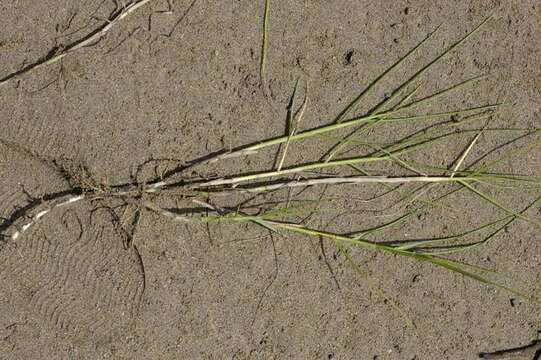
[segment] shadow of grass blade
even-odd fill
[[[463,180],[459,180],[458,183],[459,183],[472,192],[476,194],[483,199],[498,208],[507,213],[523,220],[538,227],[541,227],[541,223],[538,221],[516,212],[506,207],[501,204],[495,199],[481,191],[477,189]]]
[[[416,93],[422,85],[418,86],[406,96],[395,106],[389,111],[392,113],[397,113],[401,111],[411,109],[433,101],[440,97],[441,97],[452,91],[456,90],[464,86],[480,80],[486,78],[486,75],[477,76],[454,85],[422,99],[411,102],[408,102]],[[354,136],[358,136],[362,133],[367,131],[377,125],[382,119],[377,118],[364,126],[356,129],[332,147],[328,152],[329,153],[328,157],[329,161],[339,151],[350,143],[350,139]],[[407,103],[405,106],[404,103]]]
[[[291,138],[294,134],[296,125],[294,123],[294,117],[295,117],[294,113],[295,99],[298,87],[299,80],[297,78],[294,88],[293,92],[288,105],[287,112],[287,129],[288,137],[283,149],[282,154],[277,167],[277,171],[281,170],[283,166],[291,140]],[[301,109],[306,103],[306,95],[303,105],[301,105]]]
[[[336,119],[335,122],[339,123],[343,121],[354,112],[360,103],[371,90],[388,74],[403,63],[407,59],[412,55],[424,44],[431,39],[433,35],[437,33],[437,32],[441,26],[440,24],[431,34],[429,34],[426,38],[420,42],[407,53],[393,64],[389,67],[367,86],[347,107],[343,109]]]
[[[341,235],[313,229],[303,227],[295,224],[279,223],[275,223],[275,227],[315,237],[320,237],[335,241],[356,245],[367,249],[381,251],[410,258],[417,261],[430,263],[436,266],[441,267],[464,276],[480,283],[504,290],[525,299],[532,300],[533,298],[524,292],[507,286],[501,283],[491,280],[484,276],[473,272],[472,270],[468,270],[469,265],[440,257],[408,250],[403,250],[362,239],[356,239]]]
[[[421,105],[426,104],[453,91],[457,90],[465,86],[481,80],[487,78],[487,75],[479,75],[466,80],[457,84],[451,86],[431,95],[424,97],[424,98],[407,103],[404,105],[401,104],[409,100],[406,96],[405,101],[401,102],[395,110],[406,110],[421,106]]]
[[[485,18],[485,20],[459,40],[451,45],[446,49],[438,56],[428,63],[411,77],[402,84],[392,93],[390,97],[386,99],[379,104],[373,109],[368,113],[372,114],[376,114],[380,113],[384,111],[385,107],[395,101],[407,87],[419,78],[440,60],[446,57],[449,53],[462,44],[472,36],[484,26],[492,17]]]
[[[366,282],[369,288],[373,291],[377,293],[385,300],[389,303],[406,322],[409,325],[414,329],[416,329],[416,325],[402,308],[402,304],[401,304],[395,299],[390,296],[381,286],[377,284],[367,271],[360,264],[360,263],[354,260],[349,253],[339,241],[334,241],[335,246],[344,257],[357,274],[359,274]]]

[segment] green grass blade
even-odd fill
[[[406,250],[410,250],[417,249],[423,247],[433,246],[434,244],[438,244],[452,240],[460,239],[480,231],[484,230],[511,218],[511,216],[507,216],[507,217],[493,221],[475,228],[458,234],[441,237],[437,237],[429,239],[408,239],[408,241],[405,245],[397,246],[396,249]],[[399,241],[391,241],[395,243]]]
[[[475,188],[466,182],[467,181],[460,180],[458,182],[466,188],[479,196],[496,207],[511,215],[515,216],[531,224],[541,227],[541,223],[535,220],[531,219],[504,206],[494,199],[488,195]]]
[[[264,0],[264,6],[263,25],[262,23],[263,28],[263,32],[261,50],[260,57],[259,72],[261,85],[264,86],[266,81],[265,80],[265,75],[266,59],[268,44],[268,24],[269,20],[270,0]]]
[[[474,82],[479,81],[486,78],[488,75],[479,75],[459,83],[451,86],[436,93],[423,98],[401,106],[401,103],[395,110],[405,110],[414,108],[430,102],[435,100],[438,98],[443,96],[452,91],[456,90]]]
[[[391,109],[394,111],[404,108],[406,106],[403,104],[407,104],[417,93],[420,89],[422,85],[421,84],[416,87],[408,94],[395,106]]]
[[[424,44],[431,39],[433,35],[437,33],[441,25],[440,25],[428,36],[414,47],[402,57],[389,67],[374,80],[342,111],[336,119],[336,122],[339,123],[343,121],[352,114],[360,103],[373,88],[388,74],[403,63],[407,59],[412,55]]]
[[[354,239],[349,237],[317,230],[306,228],[296,225],[281,223],[277,223],[276,227],[311,236],[320,237],[336,241],[353,244],[367,249],[378,250],[396,255],[408,257],[421,262],[427,262],[439,267],[455,272],[478,282],[487,285],[504,290],[526,299],[530,300],[532,299],[528,294],[491,280],[483,276],[466,269],[467,265],[447,259],[427,254],[419,253],[413,251],[397,249],[393,247],[380,244],[362,239]]]
[[[352,235],[355,239],[366,238],[368,235],[376,233],[403,223],[409,218],[414,215],[417,211],[411,211],[392,220],[381,225],[356,233]]]
[[[277,167],[277,171],[280,171],[282,169],[291,139],[295,131],[294,118],[294,109],[295,99],[298,87],[298,78],[294,87],[294,88],[287,110],[287,128],[288,138],[284,146],[281,158]]]
[[[377,293],[390,304],[397,312],[411,327],[415,329],[416,327],[414,323],[407,314],[402,308],[398,301],[389,296],[386,291],[377,284],[375,282],[366,270],[362,268],[360,264],[352,258],[348,252],[344,247],[339,241],[334,241],[335,246],[344,257],[357,274],[359,274],[366,282],[371,290]]]
[[[438,56],[428,63],[405,82],[394,91],[391,96],[376,106],[370,113],[375,114],[382,112],[386,106],[394,101],[408,86],[419,78],[435,64],[439,61],[445,57],[452,51],[463,43],[477,32],[483,26],[491,19],[489,17],[467,34],[459,40],[450,46],[446,49]]]

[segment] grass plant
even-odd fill
[[[530,139],[530,144],[517,150],[521,151],[539,145],[538,129],[490,127],[490,119],[498,115],[504,104],[494,103],[436,111],[423,111],[423,106],[432,105],[436,99],[456,93],[483,80],[485,75],[475,76],[418,99],[416,97],[422,87],[421,78],[439,62],[467,41],[487,23],[487,19],[419,68],[413,75],[392,89],[389,96],[363,114],[358,114],[358,109],[384,77],[402,66],[404,62],[430,42],[437,30],[392,64],[362,91],[326,125],[301,131],[301,121],[308,102],[306,94],[299,110],[294,110],[299,87],[296,83],[287,112],[287,134],[207,156],[145,184],[130,183],[114,186],[80,186],[68,194],[62,193],[38,202],[10,220],[14,227],[10,237],[15,240],[36,223],[59,207],[70,206],[81,201],[114,199],[152,211],[174,221],[211,224],[219,222],[252,223],[269,231],[283,234],[287,233],[322,239],[334,246],[363,278],[368,278],[367,272],[351,255],[349,249],[355,247],[406,258],[450,271],[486,285],[498,288],[530,300],[537,300],[537,295],[508,280],[506,274],[463,262],[453,256],[486,246],[516,221],[527,222],[530,226],[541,227],[541,222],[532,217],[529,211],[540,203],[541,197],[536,197],[520,209],[514,209],[491,194],[496,190],[539,189],[540,181],[537,177],[496,171],[495,166],[518,154],[513,142],[492,149],[472,159],[484,137],[497,137],[503,134],[516,134],[515,141]],[[315,200],[302,199],[299,192],[292,196],[290,192],[297,188],[307,189],[343,186],[348,196],[356,187],[380,185],[386,191],[371,201],[378,202],[380,197],[397,195],[411,207],[399,209],[396,216],[375,226],[367,226],[363,229],[343,229],[337,232],[311,226],[308,221],[312,216],[336,210],[325,194]],[[385,233],[404,225],[422,213],[429,213],[438,206],[457,208],[460,204],[445,205],[446,200],[465,192],[488,207],[504,215],[451,235],[390,240]],[[224,174],[218,177],[193,179],[184,175],[186,170],[236,158],[255,156],[264,151],[276,150],[280,145],[283,149],[276,168],[248,173],[244,172]],[[454,137],[467,137],[468,144],[448,167],[426,163],[421,154]],[[294,144],[309,141],[320,141],[329,145],[325,157],[284,166]],[[251,194],[251,201],[286,191],[288,196],[256,210],[247,206],[223,207],[213,204],[213,196],[230,197]],[[399,130],[406,126],[416,128],[413,132],[386,143],[371,141],[367,130],[376,131],[381,125]],[[178,209],[163,208],[155,199],[159,195],[189,199],[195,207],[189,216]],[[260,75],[263,82],[268,33],[268,13],[270,0],[265,0],[264,33],[260,64]],[[149,1],[135,2],[118,13],[117,20]],[[87,40],[46,61],[54,61],[83,46]],[[100,37],[111,27],[111,23],[95,35]],[[376,165],[384,165],[386,170],[377,170]],[[30,216],[31,221],[24,221],[25,216]],[[364,226],[361,217],[357,225]]]

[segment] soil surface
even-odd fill
[[[512,348],[530,343],[541,328],[541,308],[505,291],[495,289],[432,266],[369,251],[353,252],[375,281],[400,304],[415,328],[357,273],[331,243],[292,234],[271,237],[257,225],[202,225],[173,222],[145,209],[133,222],[136,205],[119,208],[107,201],[81,202],[55,211],[14,241],[11,237],[19,223],[9,224],[9,219],[45,195],[70,190],[74,183],[92,186],[148,181],[172,168],[210,153],[284,134],[287,105],[296,79],[309,86],[309,102],[301,127],[305,129],[328,123],[371,81],[440,25],[434,39],[403,67],[386,78],[370,101],[376,101],[443,49],[492,14],[491,22],[422,78],[421,92],[426,95],[476,74],[490,74],[489,78],[430,105],[427,110],[444,110],[473,104],[508,103],[494,124],[528,128],[541,126],[541,4],[536,0],[507,1],[359,0],[272,0],[269,15],[269,37],[264,87],[259,76],[264,0],[170,0],[154,0],[114,26],[100,42],[0,87],[0,211],[3,242],[0,253],[0,359],[476,359],[478,353]],[[115,8],[114,0],[75,1],[71,0],[18,1],[0,0],[0,79],[93,31]],[[519,220],[486,247],[456,258],[517,275],[529,283],[541,282],[541,239],[535,226]],[[465,192],[432,217],[419,217],[411,226],[388,233],[393,237],[450,235],[502,212]],[[328,229],[339,232],[367,228],[381,222],[383,214],[365,209],[392,203],[392,198],[365,204],[354,199],[367,197],[381,187],[336,187],[336,207],[346,212],[326,224]],[[242,158],[202,167],[195,177],[272,168],[274,151],[247,158]],[[541,150],[537,147],[498,170],[532,174],[541,172]],[[425,156],[448,167],[472,137],[445,142]],[[309,161],[329,143],[326,138],[292,151],[285,164]],[[508,207],[519,209],[532,194],[518,190],[512,195],[501,193],[501,199]],[[483,136],[472,153],[476,158],[506,139]],[[127,248],[118,224],[132,224],[133,246]],[[379,139],[393,138],[393,129],[383,126],[368,133]],[[174,199],[159,199],[166,206],[175,206]],[[528,215],[539,219],[539,206]]]

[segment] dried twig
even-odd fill
[[[483,359],[533,359],[541,350],[541,338],[537,340],[534,340],[531,344],[521,347],[510,349],[502,350],[490,353],[482,353],[478,356]]]
[[[0,86],[19,78],[26,74],[48,65],[56,63],[68,55],[80,49],[91,45],[103,38],[112,27],[129,15],[152,0],[137,0],[139,1],[134,1],[118,10],[100,27],[81,39],[65,47],[61,52],[51,51],[49,55],[42,59],[29,65],[18,71],[8,75],[0,80]]]

